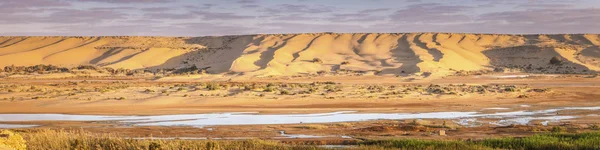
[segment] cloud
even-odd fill
[[[151,12],[161,12],[173,10],[173,8],[167,7],[151,7],[147,8],[141,8],[142,11]]]
[[[258,2],[258,0],[238,0],[237,3],[244,4],[254,4]]]
[[[71,4],[65,1],[55,0],[2,0],[4,1],[0,1],[0,8],[23,8],[42,7],[58,7],[71,6]]]
[[[564,33],[567,31],[575,33],[581,33],[584,31],[594,33],[598,33],[597,28],[591,27],[600,25],[600,9],[596,8],[581,8],[559,9],[554,9],[546,8],[544,9],[530,9],[518,11],[512,11],[498,12],[483,14],[478,17],[478,20],[490,22],[495,22],[498,24],[506,26],[505,30],[513,30],[525,32],[533,32],[531,31],[550,33]]]
[[[309,14],[322,13],[333,12],[333,7],[329,6],[317,5],[313,6],[309,5],[286,4],[282,4],[274,7],[267,8],[263,10],[264,12],[271,13],[305,13]]]
[[[253,16],[241,15],[233,13],[216,12],[206,11],[191,11],[191,14],[202,16],[202,19],[207,20],[226,20],[245,19],[250,19],[254,18]]]
[[[246,5],[243,5],[240,7],[245,8],[256,8],[260,7],[260,5],[250,4]]]
[[[391,10],[390,8],[378,8],[374,9],[366,9],[358,12],[361,13],[370,13],[385,12]]]
[[[445,5],[437,3],[425,3],[423,4],[417,4],[408,6],[405,8],[397,11],[390,15],[390,18],[395,21],[401,23],[436,23],[443,24],[461,22],[467,22],[471,21],[470,16],[466,15],[470,9],[474,8],[469,6],[449,5]]]
[[[145,13],[143,17],[144,19],[157,20],[161,20],[170,19],[168,20],[177,19],[193,19],[197,17],[197,15],[190,13],[175,13],[161,12],[157,12],[155,13]]]
[[[356,25],[340,24],[330,24],[332,23],[324,24],[319,24],[299,23],[262,23],[258,25],[265,28],[259,29],[259,33],[300,33],[323,32],[364,32],[368,30],[361,26]]]
[[[161,3],[174,2],[177,0],[73,0],[71,1],[86,2],[93,2],[110,3]]]
[[[345,14],[334,14],[330,17],[329,17],[326,19],[335,22],[362,22],[381,21],[386,20],[387,17],[383,16],[374,16],[370,14],[366,13],[349,13]]]
[[[215,4],[203,4],[199,5],[186,5],[183,7],[189,10],[193,10],[206,9],[210,9],[215,6],[218,6]]]
[[[66,1],[48,0],[2,0],[4,1],[0,1],[0,12],[4,15],[10,15],[20,13],[31,13],[41,8],[65,7],[71,6],[71,3],[65,2]]]
[[[172,36],[183,35],[189,36],[230,34],[277,33],[304,32],[470,32],[505,33],[600,33],[600,7],[595,7],[598,3],[592,0],[464,0],[460,3],[453,1],[435,1],[415,0],[370,0],[370,5],[363,6],[356,0],[332,0],[340,3],[306,0],[281,1],[243,0],[215,0],[190,3],[186,0],[0,0],[0,32],[15,34],[62,34],[75,35],[79,34],[98,35],[116,34],[123,35],[168,35]]]
[[[281,21],[304,21],[317,20],[321,18],[313,17],[309,17],[305,15],[301,14],[290,14],[288,15],[278,15],[273,17],[271,16],[265,16],[267,17],[271,17],[272,20]]]
[[[55,9],[55,11],[51,13],[47,16],[41,17],[36,20],[36,22],[55,23],[96,23],[105,21],[109,21],[119,19],[124,19],[128,15],[119,11],[107,10],[96,10],[92,9],[88,10],[72,9]]]

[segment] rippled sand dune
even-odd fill
[[[438,75],[445,75],[461,71],[493,70],[499,68],[512,68],[524,72],[561,73],[578,73],[600,71],[600,36],[593,34],[533,35],[456,34],[452,33],[314,33],[312,34],[282,34],[205,37],[136,37],[132,36],[122,37],[0,37],[0,66],[16,65],[23,66],[42,64],[49,64],[62,66],[93,65],[116,68],[138,69],[180,68],[195,65],[199,68],[209,68],[207,73],[216,74],[232,73],[253,76],[284,76],[315,73],[321,71],[329,72],[336,71],[350,71],[375,72],[379,75],[420,75],[424,73]],[[549,63],[552,57],[558,57],[563,61],[562,65],[553,65]]]

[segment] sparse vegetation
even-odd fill
[[[317,63],[321,64],[324,62],[319,58],[314,58],[312,62],[315,63]]]
[[[8,130],[0,130],[0,149],[7,149],[22,150],[26,150],[27,148],[26,142],[21,135],[15,133]]]
[[[552,126],[551,132],[555,133],[559,133],[564,132],[564,129],[562,127],[558,126],[554,126],[553,128]]]
[[[555,56],[550,59],[550,64],[555,65],[561,65],[563,62],[562,58],[558,57],[559,56]]]
[[[221,88],[219,84],[214,83],[211,83],[207,84],[206,88],[211,91],[218,90]]]
[[[204,140],[159,140],[155,139],[151,140],[141,140],[121,138],[113,134],[99,134],[82,131],[70,131],[42,129],[37,131],[24,132],[17,134],[9,132],[14,139],[10,139],[11,143],[8,144],[0,138],[0,145],[8,145],[20,150],[25,148],[34,150],[43,149],[328,149],[326,148],[320,148],[313,145],[290,145],[281,143],[277,141],[249,140],[239,140],[232,141],[224,140],[220,141]],[[554,133],[540,134],[527,137],[515,138],[494,138],[478,140],[437,140],[403,139],[367,140],[358,143],[356,149],[369,149],[373,150],[384,149],[447,149],[451,150],[476,149],[530,149],[534,150],[557,149],[596,149],[600,148],[600,132],[590,132],[586,133]],[[327,126],[321,126],[305,125],[297,127],[303,129],[327,129]],[[1,131],[2,135],[8,131]]]
[[[151,93],[156,92],[154,90],[150,89],[145,89],[144,92],[147,93]]]
[[[44,150],[51,149],[55,150],[72,149],[98,149],[145,149],[152,150],[163,149],[167,150],[186,149],[211,150],[230,149],[268,149],[272,150],[285,149],[291,150],[298,149],[326,149],[307,145],[289,145],[274,141],[253,140],[231,141],[194,140],[141,140],[121,138],[113,134],[96,134],[83,131],[59,131],[44,129],[41,130],[22,134],[27,144],[27,149],[36,150]]]
[[[376,140],[370,140],[362,143],[363,146],[375,146],[383,148],[406,149],[447,149],[452,150],[477,149],[522,149],[535,150],[558,149],[600,149],[600,132],[592,132],[590,133],[579,133],[575,134],[559,133],[543,134],[520,138],[497,138],[478,140],[462,141],[464,140],[448,140],[442,141],[430,140],[408,139]]]
[[[327,129],[328,127],[328,126],[317,124],[312,124],[310,125],[304,125],[296,126],[293,128],[306,129]]]

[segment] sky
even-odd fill
[[[395,33],[420,32],[489,33],[518,34],[559,33],[600,33],[600,0],[0,0],[0,36],[34,36],[41,35],[74,36],[196,36],[295,33],[332,32],[354,33],[375,32]]]

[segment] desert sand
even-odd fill
[[[189,67],[206,68],[208,74],[234,75],[240,77],[288,76],[334,72],[357,72],[381,75],[442,77],[461,71],[465,72],[487,70],[548,73],[578,73],[591,72],[600,70],[600,36],[593,34],[529,35],[460,34],[454,33],[315,33],[313,34],[281,34],[208,37],[0,37],[0,67],[12,65],[19,66],[28,66],[43,64],[72,67],[82,65],[140,70],[173,69]],[[549,63],[552,57],[560,58],[562,65],[556,66]]]
[[[362,113],[477,112],[481,113],[530,112],[567,107],[599,107],[600,79],[597,72],[600,68],[600,34],[526,35],[437,33],[309,33],[305,34],[282,34],[203,37],[0,37],[0,114],[36,114],[155,115],[236,112],[256,112],[260,114],[292,114],[325,113],[339,111],[354,111]],[[149,126],[134,127],[109,121],[0,121],[0,125],[10,124],[42,125],[36,128],[77,129],[101,133],[112,131],[126,137],[146,137],[155,135],[163,138],[180,137],[203,138],[255,138],[280,140],[281,133],[329,136],[327,140],[342,141],[404,137],[425,139],[484,138],[490,136],[523,136],[546,132],[557,126],[576,132],[581,131],[596,130],[600,110],[558,110],[555,115],[564,115],[571,118],[538,120],[519,125],[501,126],[484,123],[476,127],[460,125],[461,118],[443,119],[403,120],[373,120],[353,122],[310,124],[215,126],[210,128]],[[448,130],[447,136],[432,136],[440,130]],[[477,118],[483,121],[499,121],[503,118]],[[315,140],[299,138],[299,142]]]

